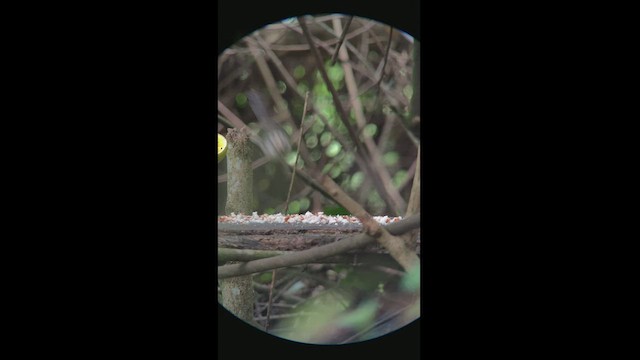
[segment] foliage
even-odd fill
[[[336,266],[331,271],[338,274],[333,282],[319,282],[312,277],[306,281],[306,286],[297,289],[298,293],[308,289],[327,288],[314,294],[313,289],[311,296],[290,308],[283,306],[274,308],[275,312],[270,333],[294,341],[319,344],[327,344],[364,341],[388,333],[420,317],[419,298],[420,289],[419,268],[400,277],[396,274],[392,275],[367,268]]]
[[[247,100],[247,92],[252,89],[263,93],[273,120],[281,126],[290,138],[291,150],[282,156],[286,163],[292,165],[296,157],[296,147],[304,102],[303,93],[310,92],[310,105],[304,121],[303,145],[306,149],[298,161],[298,168],[304,168],[308,162],[319,167],[364,205],[369,212],[380,215],[389,214],[389,204],[353,152],[354,144],[345,125],[341,120],[330,91],[324,82],[310,50],[298,50],[304,43],[303,37],[291,29],[301,29],[295,19],[260,29],[222,54],[219,63],[219,100],[257,133],[258,138],[264,137],[267,130],[261,127]],[[395,30],[388,57],[384,57],[390,28],[382,24],[355,17],[348,31],[360,34],[351,38],[343,45],[348,51],[352,75],[358,86],[357,102],[353,102],[347,87],[347,69],[341,60],[331,64],[331,58],[335,45],[335,29],[332,22],[338,14],[314,19],[308,26],[320,44],[323,67],[349,114],[349,124],[357,129],[360,147],[365,137],[372,139],[381,157],[385,169],[377,169],[388,173],[393,186],[404,200],[409,199],[411,171],[417,149],[398,122],[406,121],[413,92],[411,59],[413,39]],[[288,189],[289,170],[271,160],[267,165],[254,169],[256,210],[260,213],[282,212]],[[321,211],[326,206],[324,198],[313,197],[308,185],[296,179],[291,197],[289,212]],[[256,49],[261,52],[269,67],[260,67],[255,57]],[[219,182],[220,204],[224,201],[225,182]],[[357,124],[356,111],[364,113],[366,124]],[[219,123],[219,132],[225,135],[228,124]],[[225,174],[225,164],[221,163],[218,169],[219,174]],[[256,148],[256,160],[263,156]],[[268,78],[273,78],[274,82],[270,85]]]
[[[289,19],[257,31],[224,52],[218,62],[219,133],[226,134],[229,128],[247,126],[254,135],[253,209],[260,213],[284,212],[292,166],[328,175],[373,215],[383,215],[406,210],[397,204],[408,201],[416,165],[417,143],[415,131],[419,124],[419,113],[411,104],[415,94],[419,94],[419,83],[414,77],[414,39],[382,24],[358,18],[349,23],[343,15],[327,15],[308,19],[308,26],[322,60],[319,68],[296,19]],[[353,264],[314,264],[278,270],[274,279],[272,271],[253,275],[253,285],[257,292],[254,319],[259,326],[268,326],[269,333],[295,341],[322,344],[334,344],[363,341],[385,334],[420,317],[420,271],[418,266],[405,273],[390,265],[360,265],[355,258]],[[323,212],[328,215],[348,215],[347,210],[323,196],[297,177],[286,211],[290,213]],[[275,157],[263,147],[275,130],[287,137],[288,145]],[[339,24],[351,23],[344,43],[349,59],[340,58],[335,63],[331,61],[341,31]],[[218,164],[218,211],[222,214],[226,196],[226,162]],[[261,93],[268,115],[256,110],[255,93]],[[308,111],[303,115],[307,91],[309,95]],[[296,148],[302,130],[301,149]]]

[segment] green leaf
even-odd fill
[[[338,155],[342,148],[341,144],[337,141],[336,142],[335,140],[330,143],[325,152],[328,157],[334,157]]]
[[[323,121],[317,120],[319,121],[315,121],[311,128],[312,132],[316,134],[321,134],[323,131],[325,127],[325,125]]]
[[[243,93],[238,93],[235,98],[235,100],[237,107],[242,108],[244,108],[247,104],[247,96]]]
[[[327,69],[327,74],[329,78],[332,82],[338,83],[344,79],[344,72],[341,65],[337,64],[334,66],[332,66]]]
[[[300,212],[300,205],[299,201],[291,201],[289,204],[288,209],[288,213],[292,214],[296,214]]]
[[[419,291],[420,287],[420,265],[418,264],[409,270],[402,278],[400,288],[405,291],[412,292]]]
[[[288,165],[293,166],[296,159],[296,155],[295,151],[291,151],[285,155],[285,161]]]
[[[291,124],[285,124],[282,126],[286,133],[290,136],[291,136],[293,132],[293,128],[292,128]]]
[[[300,211],[305,211],[309,209],[310,205],[310,201],[308,198],[304,197],[304,198],[299,199]]]
[[[342,169],[339,167],[335,167],[330,170],[330,174],[329,174],[332,179],[336,179],[338,177],[342,174]]]
[[[272,278],[272,273],[270,270],[269,272],[265,272],[258,275],[259,276],[254,277],[254,280],[260,283],[270,283]]]
[[[394,165],[398,162],[399,158],[399,154],[398,153],[394,151],[390,151],[383,155],[383,161],[386,166],[389,166]]]
[[[279,90],[280,94],[284,94],[286,92],[287,88],[287,87],[286,83],[280,80],[277,82],[278,92]]]
[[[323,208],[323,210],[324,214],[333,216],[338,215],[350,215],[350,213],[343,207],[339,205],[328,205]]]
[[[294,69],[293,74],[293,76],[298,80],[305,76],[306,72],[305,68],[301,65],[299,65]]]
[[[393,185],[397,187],[403,182],[404,182],[407,177],[407,171],[403,170],[400,170],[396,172],[393,177],[392,180]]]
[[[349,289],[356,289],[370,293],[375,292],[378,288],[380,283],[385,283],[389,279],[391,275],[379,272],[373,272],[357,268],[348,273],[345,278],[340,281],[340,286]]]
[[[327,147],[331,142],[333,140],[333,136],[330,132],[326,131],[320,136],[320,143],[323,147]]]
[[[305,94],[309,89],[308,84],[307,86],[306,82],[302,82],[298,84],[297,87],[298,92]]]
[[[372,137],[377,133],[377,125],[375,124],[367,124],[363,129],[363,133],[365,136]]]
[[[361,186],[364,181],[364,173],[360,171],[357,171],[352,175],[350,183],[350,188],[355,191],[356,190]]]
[[[312,149],[316,147],[318,145],[319,141],[317,135],[312,133],[308,133],[305,137],[305,142],[308,149]]]
[[[370,325],[372,321],[373,321],[377,311],[378,305],[377,301],[373,300],[369,300],[364,303],[356,308],[356,310],[350,312],[343,316],[339,319],[338,324],[340,326],[353,328],[357,330],[360,330]]]

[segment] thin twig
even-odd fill
[[[384,76],[384,71],[386,67],[386,65],[388,61],[389,51],[391,47],[392,39],[393,29],[391,26],[389,32],[389,37],[386,50],[385,53],[384,60],[382,68],[381,75],[378,81],[378,87],[381,82]]]
[[[394,28],[390,27],[389,36],[387,45],[385,53],[381,67],[380,75],[374,87],[376,87],[376,92],[374,104],[374,109],[377,109],[378,105],[380,102],[380,93],[382,86],[382,81],[385,75],[384,71],[388,60],[389,51],[391,47],[392,36]]]
[[[268,334],[269,329],[272,304],[272,297],[276,274],[276,269],[275,269],[273,270],[272,271],[272,276],[271,283],[269,291],[269,296],[267,308],[267,312],[265,328],[265,332],[267,332]]]
[[[305,97],[302,116],[301,115],[300,132],[296,153],[296,156],[293,167],[296,168],[299,157],[302,137],[303,137],[304,125],[304,119],[306,112],[307,108],[308,98],[309,93],[307,90]],[[286,200],[285,204],[284,213],[288,213],[288,207],[291,193],[295,177],[295,171],[292,171],[291,179]]]
[[[244,122],[237,116],[219,100],[218,101],[218,110],[233,126],[237,128],[241,128],[246,126]]]
[[[348,31],[351,23],[354,17],[353,15],[348,18],[348,19],[343,31],[331,60],[331,65],[334,66],[337,59],[339,51],[344,41]]]
[[[378,80],[375,86],[376,87],[376,91],[375,102],[374,108],[377,108],[377,105],[379,101],[380,97],[381,84],[385,74],[384,70],[385,70],[388,59],[389,51],[390,50],[393,31],[393,30],[392,26],[391,28],[390,26],[389,37],[385,54],[383,61],[382,68],[379,79]]]
[[[313,46],[318,46],[324,48],[337,44],[339,40],[337,39],[333,39],[326,41],[319,41],[316,45],[303,44],[299,44],[281,45],[273,44],[271,48],[275,51],[307,51],[314,48]],[[364,32],[369,30],[373,28],[376,24],[375,22],[372,22],[346,35],[345,39],[348,40],[354,38]],[[286,26],[291,28],[290,24]],[[331,51],[328,52],[331,53]]]

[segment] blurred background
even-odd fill
[[[283,213],[291,174],[289,166],[295,162],[305,96],[309,92],[307,112],[302,123],[303,135],[297,167],[302,168],[313,167],[328,174],[372,215],[404,216],[415,170],[419,139],[419,44],[409,35],[383,24],[367,19],[335,14],[305,17],[305,21],[320,56],[323,68],[335,90],[356,134],[358,146],[363,147],[369,157],[362,157],[354,148],[353,138],[341,120],[330,90],[324,82],[316,60],[297,20],[293,18],[269,25],[247,36],[221,54],[218,60],[218,132],[225,136],[229,127],[249,126],[253,131],[254,187],[254,208],[259,213]],[[289,204],[289,213],[322,212],[328,214],[346,214],[345,210],[328,200],[296,176]],[[226,199],[226,160],[218,164],[218,212],[223,215]],[[335,50],[346,27],[346,35],[337,55]]]
[[[417,163],[420,123],[419,45],[410,35],[369,19],[333,14],[303,17],[310,39],[304,33],[298,19],[287,19],[267,26],[247,36],[221,54],[218,61],[218,133],[226,135],[229,128],[249,127],[251,131],[253,168],[253,209],[261,214],[284,212],[293,165],[312,175],[327,174],[372,215],[403,216],[406,212]],[[365,264],[355,258],[344,263],[314,263],[280,269],[252,275],[252,285],[257,295],[253,319],[270,334],[293,340],[310,343],[337,344],[362,341],[380,336],[411,323],[420,316],[420,268],[405,272],[393,261]],[[329,215],[348,214],[345,210],[322,195],[297,175],[288,208],[288,213],[323,212]],[[218,212],[223,215],[226,201],[227,160],[218,163]],[[307,112],[302,115],[308,93]],[[303,136],[298,150],[298,141],[301,131]]]

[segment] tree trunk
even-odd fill
[[[245,128],[239,129],[229,129],[227,136],[228,145],[227,160],[228,177],[227,188],[227,201],[225,209],[227,214],[234,213],[250,214],[252,210],[253,193],[252,172],[249,142],[249,131]],[[251,275],[220,279],[219,282],[222,295],[222,305],[237,317],[255,326],[254,315],[255,294],[253,288]]]

